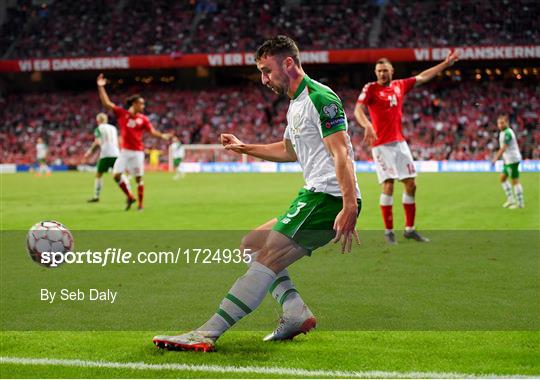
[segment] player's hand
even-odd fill
[[[171,139],[174,136],[170,133],[162,133],[161,137],[162,139],[167,141]]]
[[[222,145],[226,147],[227,145],[236,144],[243,144],[237,137],[232,134],[221,134],[220,138],[221,140]]]
[[[366,145],[370,146],[376,141],[378,137],[374,130],[375,129],[371,126],[364,128],[364,140],[363,140]]]
[[[353,237],[360,246],[360,241],[355,227],[357,219],[358,213],[358,207],[351,207],[349,208],[345,207],[340,211],[335,220],[333,228],[336,232],[336,235],[332,241],[334,243],[341,242],[341,253],[350,253],[353,240]]]
[[[107,80],[101,72],[97,78],[97,86],[102,87],[103,87],[107,84]]]
[[[446,56],[445,62],[448,66],[452,66],[453,64],[459,60],[459,53],[456,51],[454,51],[450,53]]]
[[[221,137],[221,142],[225,149],[227,150],[231,150],[237,153],[241,154],[245,154],[247,145],[245,144],[235,136],[231,134],[221,134],[220,139]]]

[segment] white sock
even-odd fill
[[[508,201],[514,202],[514,197],[512,192],[512,188],[509,182],[507,181],[505,181],[501,184],[506,196],[507,196]]]
[[[277,274],[274,282],[270,285],[269,292],[272,296],[283,308],[284,313],[296,315],[301,313],[305,304],[295,287],[290,278],[287,269],[285,269]],[[255,261],[260,251],[256,251],[251,254],[251,262],[247,265],[250,266]]]
[[[102,189],[102,184],[103,182],[101,177],[99,178],[95,178],[94,191],[94,198],[99,198],[101,189]]]
[[[524,205],[523,189],[521,184],[518,184],[514,186],[514,191],[519,205],[522,206]]]
[[[220,304],[218,310],[207,322],[196,330],[207,336],[216,339],[242,318],[258,307],[263,300],[269,287],[276,278],[276,274],[270,269],[264,265],[258,262],[253,262],[246,273],[236,281]]]
[[[288,271],[285,269],[278,274],[276,280],[271,285],[269,291],[274,299],[280,304],[282,305],[284,313],[292,315],[297,315],[301,313],[305,304],[303,300],[294,286],[288,274]]]

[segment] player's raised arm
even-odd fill
[[[358,214],[358,206],[356,192],[356,184],[354,164],[349,154],[347,131],[339,131],[324,138],[324,143],[327,149],[333,158],[337,179],[342,193],[343,205],[342,209],[336,217],[334,225],[334,229],[336,232],[334,243],[341,241],[342,249],[342,253],[350,252],[353,238],[359,243],[358,235],[355,227]]]
[[[377,136],[375,131],[371,122],[368,118],[366,114],[366,107],[364,104],[357,102],[354,110],[354,114],[357,121],[360,126],[364,128],[364,144],[370,145],[377,140]]]
[[[105,88],[107,81],[103,74],[100,74],[97,79],[97,82],[98,92],[101,103],[106,109],[111,110],[116,106],[109,98],[105,89]]]
[[[221,142],[225,149],[234,151],[235,153],[246,154],[269,161],[278,162],[292,162],[297,161],[296,154],[289,139],[284,138],[282,141],[269,144],[246,144],[241,141],[235,136],[231,134],[221,134]]]
[[[457,51],[449,53],[445,60],[437,65],[430,68],[422,72],[415,77],[416,81],[415,86],[421,85],[431,80],[435,76],[439,73],[443,71],[454,64],[459,59],[459,55]]]

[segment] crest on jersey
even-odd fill
[[[323,108],[322,108],[325,115],[332,119],[338,114],[338,108],[337,104],[333,103],[331,103],[331,104],[323,106]]]
[[[135,120],[134,119],[130,119],[127,124],[127,127],[132,128],[136,127],[136,123],[137,124]]]
[[[395,88],[394,86],[394,90],[395,94],[399,96],[401,92],[400,88],[396,86]]]

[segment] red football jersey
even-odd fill
[[[366,105],[368,109],[374,129],[378,137],[373,146],[404,140],[402,132],[402,109],[404,97],[414,86],[416,81],[415,77],[404,79],[391,81],[388,86],[382,86],[376,82],[372,82],[365,85],[357,101],[359,103]]]
[[[113,110],[117,119],[117,122],[120,129],[122,144],[121,148],[131,150],[140,151],[144,150],[142,138],[144,131],[149,131],[153,129],[152,125],[148,118],[145,115],[138,113],[133,116],[126,110],[116,105]]]

